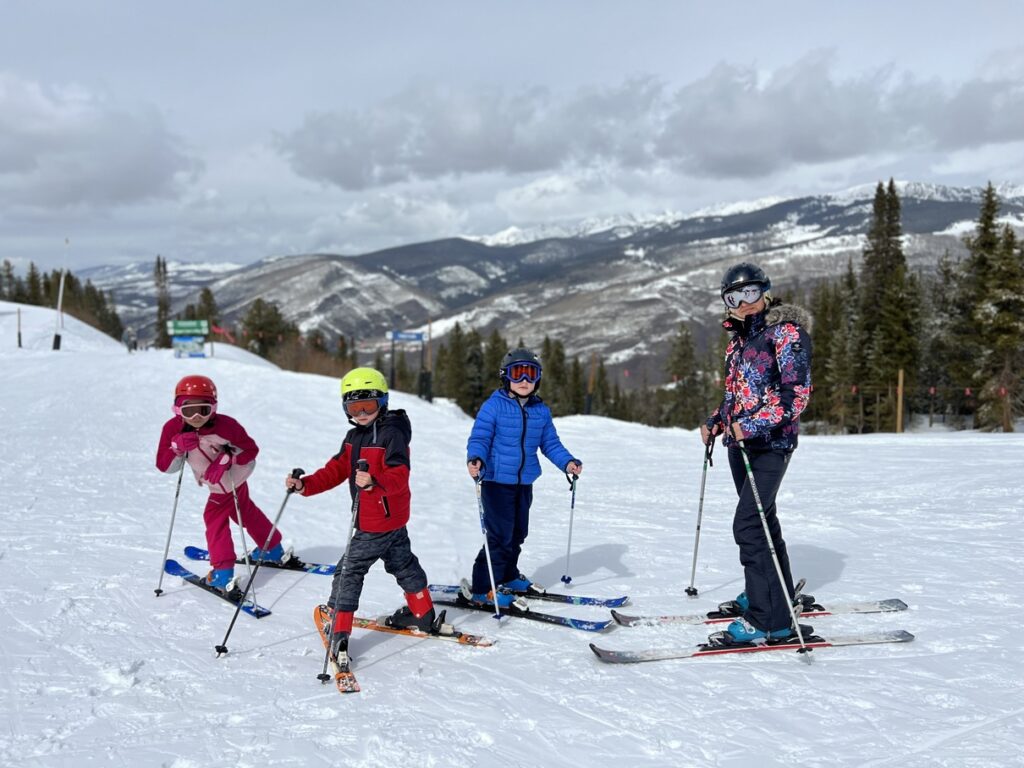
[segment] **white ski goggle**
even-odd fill
[[[760,285],[754,284],[741,287],[724,293],[722,297],[725,304],[728,308],[733,309],[738,308],[741,303],[755,304],[763,296],[763,290]]]

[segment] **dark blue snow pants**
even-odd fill
[[[792,621],[786,596],[783,592],[773,562],[753,493],[750,487],[740,449],[732,445],[728,451],[729,464],[739,497],[733,524],[734,539],[740,549],[740,561],[745,573],[745,590],[749,600],[749,608],[743,617],[756,627],[765,631],[773,631],[790,627]],[[784,577],[788,594],[793,595],[793,584],[788,556],[776,510],[775,499],[788,465],[791,453],[779,451],[747,452],[772,540]]]
[[[481,494],[484,510],[484,521],[495,581],[498,586],[508,581],[514,580],[519,576],[518,561],[522,545],[528,534],[529,512],[532,501],[532,484],[518,485],[506,484],[484,481],[481,485]],[[473,567],[472,580],[472,590],[474,594],[484,594],[491,590],[491,586],[484,549],[481,547]]]

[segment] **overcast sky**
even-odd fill
[[[321,251],[354,254],[402,243],[614,214],[692,211],[706,206],[774,195],[814,194],[894,178],[961,185],[1024,182],[1024,8],[1020,2],[745,2],[713,3],[577,0],[498,2],[278,2],[183,0],[171,3],[0,0],[0,259],[75,268],[165,257],[173,260],[250,262],[269,255]]]

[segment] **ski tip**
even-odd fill
[[[915,635],[905,630],[897,630],[892,633],[893,642],[909,642],[915,640]]]
[[[623,626],[632,626],[635,622],[634,617],[624,615],[612,609],[610,612],[616,624]]]
[[[589,643],[589,646],[593,653],[599,658],[602,658],[603,650],[598,647],[595,643]]]

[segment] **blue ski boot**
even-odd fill
[[[516,578],[499,585],[499,589],[525,596],[545,594],[546,590],[541,586],[534,583],[520,572]]]
[[[229,593],[238,588],[234,576],[234,572],[233,568],[228,568],[224,569],[212,569],[205,578],[207,584],[225,593]]]
[[[787,638],[794,634],[791,627],[766,632],[755,627],[745,619],[741,618],[730,623],[725,631],[734,643],[749,643],[760,644],[772,640],[779,640]]]
[[[286,556],[282,543],[280,543],[274,547],[265,551],[257,547],[250,554],[250,559],[254,562],[271,562],[280,564],[287,560],[290,553]]]

